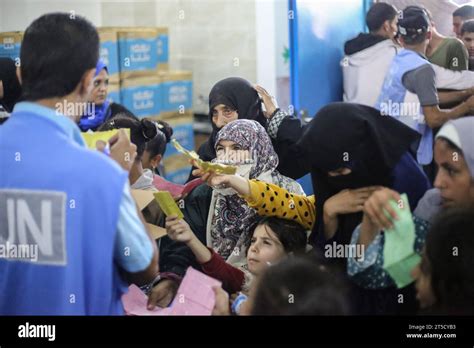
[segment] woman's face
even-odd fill
[[[227,124],[233,121],[238,119],[238,112],[227,106],[223,104],[218,104],[220,105],[215,106],[212,111],[212,118],[213,122],[216,126],[219,129],[223,127]]]
[[[283,246],[274,232],[266,225],[258,225],[255,229],[247,255],[248,270],[254,275],[258,275],[260,274],[271,265],[283,259],[286,255]]]
[[[462,154],[452,149],[447,142],[441,139],[437,139],[435,143],[434,153],[434,157],[439,169],[434,184],[434,186],[440,190],[443,204],[446,207],[456,204],[461,204],[474,202],[474,183],[468,167]]]
[[[93,88],[90,97],[90,102],[98,105],[102,105],[106,101],[107,95],[108,84],[109,84],[108,74],[106,70],[102,69],[98,75],[94,78],[93,83]]]
[[[426,256],[426,252],[424,250],[421,263],[415,267],[412,271],[412,277],[415,279],[416,283],[417,298],[420,304],[420,308],[427,308],[432,306],[436,301],[434,293],[432,289],[431,280],[431,274],[429,270],[429,262]]]
[[[250,151],[241,147],[240,145],[232,141],[226,140],[220,140],[216,147],[216,151],[217,159],[220,162],[243,163],[251,160]]]

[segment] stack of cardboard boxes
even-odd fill
[[[135,27],[131,28],[121,27],[105,27],[99,29],[101,44],[101,58],[109,64],[110,83],[109,92],[110,97],[119,102],[140,118],[145,117],[168,122],[174,129],[174,137],[187,148],[194,149],[193,115],[192,110],[192,73],[187,71],[177,71],[169,70],[168,57],[168,28]],[[183,155],[176,152],[173,146],[168,145],[163,163],[166,179],[178,183],[184,183],[189,175],[190,165]],[[119,95],[110,93],[119,89]],[[119,83],[119,88],[115,88],[115,83]],[[114,80],[111,76],[117,76]]]
[[[194,149],[193,115],[192,108],[192,73],[188,71],[177,71],[169,70],[168,33],[168,28],[144,27],[103,27],[98,29],[100,40],[100,56],[107,66],[109,75],[108,98],[114,102],[122,104],[139,118],[145,117],[168,122],[174,129],[174,137],[184,146],[189,149]],[[184,183],[189,174],[190,165],[181,154],[177,153],[173,146],[169,144],[163,162],[165,171],[164,175],[168,180],[178,183]],[[20,63],[20,49],[23,33],[19,32],[0,33],[0,57],[8,57]]]

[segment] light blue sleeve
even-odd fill
[[[123,192],[122,199],[119,210],[119,215],[117,229],[117,234],[115,243],[114,258],[120,267],[126,271],[132,273],[143,271],[148,267],[152,260],[153,256],[153,245],[144,226],[137,213],[136,205],[131,195],[128,182],[126,182]]]
[[[385,288],[394,285],[393,280],[383,268],[383,253],[384,237],[382,233],[379,233],[363,253],[364,259],[358,260],[352,255],[348,258],[347,273],[356,284],[364,288],[372,289]],[[360,224],[354,231],[351,240],[351,245],[356,245],[359,239],[360,233]]]
[[[347,273],[356,284],[364,288],[375,289],[390,287],[395,285],[393,280],[383,267],[384,259],[383,255],[384,243],[384,234],[380,232],[364,252],[364,260],[357,260],[352,256],[348,258],[347,269]],[[413,219],[415,227],[415,238],[414,248],[416,253],[421,254],[430,224],[426,221],[414,216]],[[360,224],[354,231],[351,240],[351,245],[356,245],[359,239],[360,233]]]

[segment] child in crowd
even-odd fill
[[[252,284],[252,278],[261,275],[268,267],[278,263],[289,255],[303,253],[307,243],[307,237],[305,228],[297,223],[272,217],[267,217],[257,222],[252,234],[250,245],[246,254],[247,266],[250,276],[246,277],[246,273],[228,263],[211,248],[204,245],[195,235],[184,219],[178,219],[175,215],[166,218],[166,227],[168,235],[172,240],[184,243],[190,248],[201,267],[203,272],[212,277],[222,281],[222,288],[232,294],[242,290],[247,294]]]
[[[130,129],[131,142],[137,146],[137,155],[130,171],[129,178],[132,189],[157,190],[153,184],[153,172],[149,167],[157,166],[161,160],[161,157],[172,134],[172,130],[167,123],[161,122],[159,123],[145,118],[140,120],[128,117],[127,115],[118,115],[104,124],[97,130],[102,131],[125,128]]]

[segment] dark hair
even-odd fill
[[[457,9],[453,12],[453,17],[457,17],[456,16],[460,17],[464,19],[473,19],[474,17],[474,6],[470,5],[464,5]]]
[[[461,35],[463,35],[465,33],[473,33],[474,31],[474,19],[470,19],[472,20],[465,21],[462,26],[461,31]]]
[[[427,34],[430,29],[430,26],[433,19],[431,14],[424,6],[410,5],[405,8],[402,13],[403,18],[400,19],[398,23],[398,33],[399,37],[403,37],[405,44],[410,45],[416,45],[421,43],[426,40]],[[426,21],[426,28],[420,28],[420,30],[416,30],[413,28],[406,29],[408,33],[404,34],[400,34],[400,27],[405,26],[407,23],[404,21],[414,22],[419,26],[423,20],[423,16]],[[406,16],[412,17],[407,20]]]
[[[402,36],[405,43],[405,44],[410,45],[416,45],[421,43],[425,41],[426,40],[427,32],[425,32],[413,37],[410,37],[401,35],[401,38]]]
[[[158,130],[156,136],[148,142],[146,144],[145,151],[149,152],[150,158],[152,158],[159,154],[159,155],[163,156],[166,150],[166,146],[170,141],[173,134],[173,130],[170,125],[166,122],[162,121],[156,121],[155,124]]]
[[[254,231],[255,231],[256,227],[263,225],[267,226],[274,232],[278,239],[281,243],[286,253],[304,253],[307,243],[307,235],[306,231],[302,225],[294,221],[273,217],[266,216],[262,218],[256,223]]]
[[[252,311],[252,315],[349,315],[349,308],[346,296],[346,288],[341,279],[319,263],[307,257],[291,257],[267,269],[258,281]]]
[[[366,23],[370,32],[374,32],[379,30],[382,26],[385,21],[390,21],[394,20],[398,13],[396,8],[392,5],[380,2],[373,5],[369,10],[366,16]]]
[[[33,101],[41,99],[64,96],[72,92],[77,86],[86,71],[95,68],[99,57],[99,38],[95,27],[87,20],[80,16],[73,16],[68,13],[50,13],[42,16],[32,22],[25,32],[22,43],[20,52],[22,86],[24,99]]]
[[[137,154],[136,161],[140,160],[146,147],[146,143],[151,140],[155,138],[158,132],[155,122],[144,118],[140,120],[134,119],[126,115],[122,114],[117,114],[117,115],[99,127],[98,131],[105,131],[115,129],[119,129],[126,128],[130,129],[131,142],[137,146]]]
[[[438,312],[446,314],[474,314],[474,209],[474,205],[450,208],[439,215],[426,236],[425,255],[428,261],[428,266],[431,277],[431,284],[436,300],[435,308]]]

